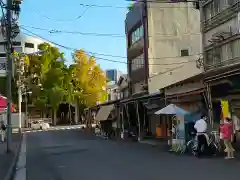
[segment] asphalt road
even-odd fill
[[[124,180],[178,180],[190,179],[199,180],[224,180],[228,179],[235,180],[239,180],[240,174],[239,168],[240,162],[235,160],[211,159],[198,159],[194,157],[182,156],[178,156],[163,152],[156,148],[144,144],[104,140],[97,137],[90,136],[79,130],[67,130],[63,131],[59,131],[37,132],[27,133],[27,162],[26,166],[27,170],[27,180]]]

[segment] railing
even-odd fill
[[[240,11],[240,1],[236,2],[235,4],[220,12],[211,18],[203,22],[203,32],[205,32],[223,23],[228,21],[229,19],[233,18],[234,15]]]
[[[205,67],[206,70],[211,70],[217,68],[231,65],[236,64],[240,64],[240,57],[235,57],[237,58],[233,58],[228,60],[223,61],[210,64],[207,63]]]

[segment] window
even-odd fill
[[[34,44],[32,43],[25,43],[25,47],[30,48],[34,48]]]
[[[188,49],[185,49],[181,50],[181,55],[182,57],[187,56],[189,56],[189,52]]]
[[[0,53],[0,57],[6,57],[6,53]]]
[[[5,62],[1,62],[0,65],[0,70],[7,70],[7,64]]]
[[[21,46],[21,42],[12,42],[12,45],[15,46]]]
[[[143,33],[144,30],[142,25],[134,31],[132,32],[131,37],[131,44],[133,44],[139,40],[143,37],[143,35],[144,31]]]
[[[4,41],[0,42],[0,45],[5,45],[6,43],[7,42]]]
[[[240,45],[240,40],[238,40],[240,39],[236,40],[231,43],[232,47],[232,57],[235,58],[240,57],[240,53],[239,49]]]
[[[229,60],[233,58],[232,56],[232,52],[231,45],[232,44],[228,43],[224,45],[223,45],[221,49],[222,49],[221,55],[222,53],[222,57],[221,61],[225,61]]]
[[[132,59],[131,63],[132,65],[132,69],[133,71],[144,67],[144,54],[141,54],[141,55],[133,59]]]

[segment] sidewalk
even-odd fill
[[[15,154],[16,154],[18,150],[18,146],[20,142],[21,138],[19,134],[14,134],[13,133],[12,138],[11,151],[12,149],[13,153],[6,154],[6,143],[0,143],[0,175],[1,179],[3,179],[7,176],[8,172],[12,165],[13,159],[14,161]]]

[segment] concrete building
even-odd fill
[[[202,72],[202,69],[197,68],[196,61],[201,57],[202,49],[202,38],[200,30],[200,12],[193,3],[157,3],[159,4],[150,3],[148,10],[148,29],[149,45],[148,52],[149,72],[148,85],[150,94],[159,92],[159,90],[194,76]]]
[[[124,75],[121,75],[119,79],[117,84],[119,88],[118,87],[120,94],[120,99],[125,99],[129,97],[129,89],[128,91],[129,81],[128,76],[126,74],[122,74]]]
[[[120,95],[119,88],[117,84],[110,84],[112,85],[108,85],[106,89],[108,95],[107,102],[110,101],[114,101],[120,99]]]
[[[220,122],[219,120],[224,116],[232,117],[235,126],[234,133],[235,138],[234,148],[235,150],[240,149],[240,134],[239,129],[236,128],[239,123],[240,111],[239,112],[240,104],[240,85],[239,81],[240,75],[240,26],[240,0],[209,0],[207,1],[200,1],[201,13],[201,22],[203,38],[204,60],[205,76],[204,81],[207,86],[208,99],[209,105],[209,116],[212,121],[212,123],[217,129]],[[228,107],[225,113],[223,102],[227,104]]]
[[[33,53],[38,51],[38,45],[42,44],[43,43],[47,41],[31,36],[26,35],[22,33],[20,33],[12,42],[13,48],[18,52],[29,54],[29,53]],[[6,64],[7,56],[5,48],[5,41],[1,34],[0,36],[0,76],[6,76]]]
[[[130,88],[132,94],[139,92],[148,90],[149,94],[153,94],[159,92],[159,90],[178,82],[189,78],[202,72],[202,69],[196,68],[196,62],[200,57],[202,50],[202,39],[200,29],[200,12],[193,3],[172,3],[136,2],[132,10],[128,12],[126,19],[126,32],[128,40],[128,46],[127,50],[128,54],[128,69],[130,77]]]
[[[205,1],[201,3],[202,11],[202,23],[203,43],[205,59],[205,67],[206,71],[208,71],[225,66],[233,65],[234,64],[239,63],[240,51],[239,52],[240,43],[239,36],[240,8],[239,10],[240,0],[212,0],[210,1]]]

